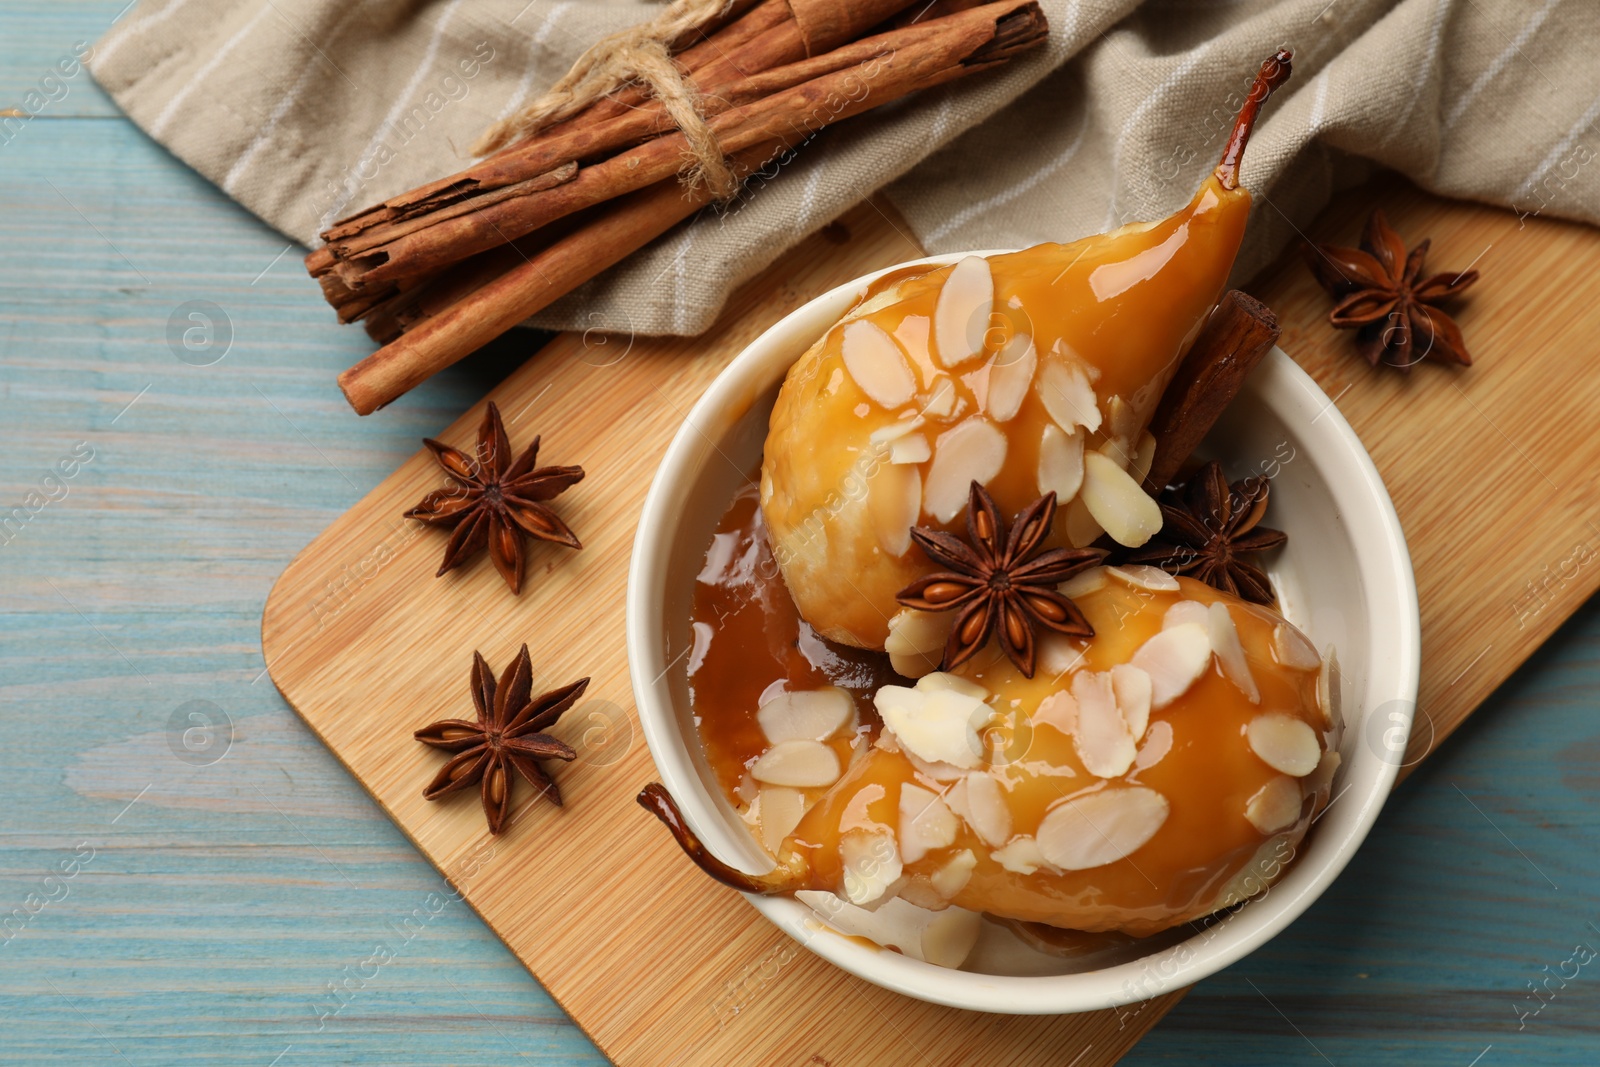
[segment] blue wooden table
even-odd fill
[[[443,375],[379,416],[358,421],[341,400],[332,378],[369,348],[360,330],[336,326],[287,241],[244,213],[120,117],[87,76],[42,82],[57,60],[106,30],[126,0],[8,0],[0,13],[0,685],[4,767],[0,787],[0,1062],[24,1064],[592,1064],[605,1060],[463,904],[429,907],[440,880],[289,710],[265,677],[257,630],[265,594],[291,556],[538,343],[524,334]],[[1600,611],[1585,609],[1398,792],[1360,856],[1325,898],[1272,946],[1200,986],[1124,1061],[1131,1064],[1600,1064],[1600,813],[1600,724],[1596,720]]]

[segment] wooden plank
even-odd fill
[[[432,583],[439,538],[393,534],[395,517],[438,481],[426,457],[415,456],[292,564],[269,601],[263,629],[269,666],[282,692],[429,857],[448,871],[486,840],[473,805],[429,806],[418,793],[430,772],[408,732],[463,700],[466,665],[475,647],[499,665],[528,639],[547,682],[593,673],[596,715],[632,736],[622,636],[622,599],[632,527],[655,463],[686,410],[721,366],[763,327],[828,285],[918,253],[883,211],[868,206],[851,213],[833,233],[814,236],[740,294],[714,331],[698,339],[635,339],[621,360],[564,336],[490,394],[509,416],[514,440],[542,431],[551,462],[582,461],[592,477],[562,502],[591,547],[575,559],[551,559],[519,602],[507,596],[485,563]],[[638,743],[618,762],[616,736],[567,771],[568,811],[526,810],[506,837],[502,856],[536,848],[542,868],[562,872],[558,879],[531,881],[520,864],[490,865],[467,897],[608,1055],[621,1064],[782,1059],[798,1054],[896,1062],[914,1047],[932,1062],[1033,1063],[1084,1052],[1082,1063],[1111,1062],[1176,1000],[1172,996],[1133,1015],[1104,1012],[1061,1019],[998,1019],[933,1008],[883,993],[794,950],[730,893],[707,885],[627,803],[652,770]],[[1507,630],[1505,612],[1525,579],[1501,565],[1504,551],[1567,538],[1586,498],[1553,497],[1525,530],[1517,526],[1528,461],[1494,427],[1554,408],[1551,426],[1586,425],[1600,412],[1600,392],[1588,384],[1550,395],[1565,347],[1599,324],[1576,303],[1554,319],[1516,283],[1486,285],[1463,319],[1481,364],[1459,377],[1430,366],[1405,379],[1369,374],[1344,351],[1348,338],[1314,325],[1328,303],[1296,269],[1280,269],[1263,292],[1289,326],[1283,344],[1317,376],[1370,445],[1402,512],[1424,589],[1425,672],[1418,756],[1445,735],[1593,589],[1600,567],[1580,571]],[[1503,212],[1397,195],[1392,217],[1402,229],[1437,233],[1435,262],[1462,266],[1507,226]],[[1594,233],[1535,222],[1506,273],[1545,279],[1576,255],[1593,254]],[[330,585],[353,564],[369,575],[329,613]],[[1568,443],[1546,473],[1568,482],[1588,453]],[[469,442],[480,413],[474,408],[442,436],[457,445]],[[1325,227],[1340,229],[1355,200],[1330,211]],[[1482,576],[1487,589],[1455,580],[1463,569]],[[553,927],[539,920],[552,914],[580,917]],[[651,883],[647,907],[634,887],[642,877]],[[358,567],[382,553],[382,567]]]
[[[259,621],[267,592],[292,556],[498,376],[496,361],[479,359],[434,382],[382,421],[356,421],[331,380],[368,345],[363,335],[336,324],[284,238],[253,218],[122,118],[60,121],[46,114],[0,151],[5,203],[0,215],[0,513],[22,503],[78,440],[96,450],[68,488],[0,546],[0,699],[8,754],[0,791],[0,918],[26,906],[30,893],[50,898],[13,938],[0,931],[0,1064],[251,1065],[364,1062],[404,1067],[444,1064],[602,1065],[603,1058],[463,901],[428,902],[445,884],[283,702],[263,674]],[[126,0],[74,3],[0,3],[0,46],[13,47],[13,27],[34,18],[39,51],[7,60],[36,70],[88,12],[107,24]],[[235,328],[231,352],[207,368],[180,362],[165,339],[170,314],[191,298],[222,306]],[[219,763],[198,766],[175,755],[172,715],[189,700],[210,701],[228,718],[234,742]],[[95,854],[73,879],[45,882],[82,842]],[[328,984],[350,981],[342,1012],[319,1019]],[[364,964],[381,942],[396,954],[380,968]]]
[[[1393,177],[1338,197],[1307,232],[1313,242],[1355,245],[1372,205],[1379,203],[1410,246],[1429,237],[1428,272],[1479,270],[1484,278],[1454,307],[1476,363],[1459,371],[1428,364],[1406,375],[1368,365],[1354,353],[1350,335],[1326,324],[1330,300],[1291,249],[1252,291],[1276,310],[1285,328],[1280,345],[1313,375],[1358,432],[1390,490],[1408,538],[1418,585],[1423,627],[1423,666],[1417,721],[1405,759],[1409,768],[1447,736],[1600,585],[1600,529],[1593,520],[1600,489],[1593,474],[1598,444],[1589,430],[1600,418],[1600,377],[1586,367],[1600,332],[1600,299],[1593,268],[1600,259],[1600,230],[1432,197]]]
[[[419,795],[436,762],[421,751],[409,732],[465,700],[466,670],[475,648],[498,666],[527,640],[546,682],[593,675],[589,698],[562,723],[581,758],[561,776],[567,809],[524,809],[468,892],[468,900],[611,1058],[619,1064],[765,1062],[912,1062],[908,1048],[919,1049],[935,1063],[1035,1063],[1065,1047],[1095,1046],[1110,1056],[1132,1041],[1114,1013],[1011,1021],[939,1008],[883,992],[800,950],[731,892],[708,883],[631,798],[655,773],[633,722],[623,638],[623,594],[634,525],[655,465],[691,404],[730,357],[776,318],[825,288],[920,253],[882,208],[866,204],[801,244],[778,267],[742,290],[713,331],[699,338],[634,339],[624,355],[563,335],[493,392],[516,440],[540,431],[547,463],[582,461],[590,477],[562,498],[563,512],[588,546],[574,557],[540,552],[521,599],[511,597],[486,564],[433,580],[442,538],[409,532],[395,518],[439,480],[431,460],[419,453],[296,559],[276,587],[263,619],[264,648],[278,688],[428,856],[448,872],[487,841],[480,811],[472,804],[429,805]],[[443,439],[460,445],[473,436],[480,407],[449,428]],[[352,566],[371,574],[346,595],[328,587]],[[583,723],[618,730],[586,754]],[[522,857],[531,848],[553,878],[531,878]],[[388,562],[363,569],[358,561],[381,556]],[[1144,1013],[1153,1023],[1165,1004]]]
[[[4,32],[0,34],[0,113],[0,149],[42,119],[79,118],[114,118],[123,121],[119,110],[74,60],[88,52],[126,5],[126,0],[106,2],[41,3],[22,0],[7,5]]]

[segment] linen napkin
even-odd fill
[[[1591,56],[1600,35],[1600,6],[1588,0],[1280,0],[1273,2],[1183,0],[1040,0],[1051,24],[1047,46],[1002,68],[938,88],[824,130],[774,179],[718,210],[707,210],[541,313],[531,326],[691,334],[709,327],[730,292],[808,233],[881,188],[929,253],[1068,240],[1174,211],[1213,166],[1256,67],[1280,45],[1294,49],[1294,78],[1269,104],[1241,172],[1256,201],[1234,281],[1252,277],[1313,217],[1335,189],[1361,179],[1375,165],[1393,168],[1432,192],[1506,205],[1525,217],[1600,218],[1593,123],[1600,114],[1600,73]],[[128,115],[153,137],[270,225],[308,246],[333,218],[464,167],[466,149],[488,125],[536,96],[600,36],[651,17],[657,6],[628,0],[143,0],[93,48],[89,69]]]

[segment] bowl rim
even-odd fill
[[[742,894],[764,916],[812,952],[872,984],[925,1001],[962,1009],[1002,1014],[1061,1014],[1112,1008],[1143,1001],[1214,974],[1259,947],[1298,918],[1342,871],[1370,830],[1399,773],[1400,761],[1377,755],[1376,776],[1328,856],[1307,880],[1285,880],[1203,931],[1160,951],[1112,966],[1063,975],[1011,976],[952,970],[860,944],[823,926],[810,908],[792,897]],[[715,378],[674,435],[650,486],[635,534],[626,599],[626,642],[632,685],[641,728],[663,784],[677,801],[689,825],[713,853],[727,858],[739,852],[699,775],[671,704],[661,612],[668,570],[668,537],[654,535],[674,528],[683,496],[675,488],[697,474],[702,456],[700,425],[722,422],[783,378],[795,355],[774,372],[781,355],[797,351],[796,332],[816,319],[835,322],[845,307],[825,317],[820,310],[851,302],[873,279],[910,266],[948,264],[970,255],[995,256],[1009,249],[940,254],[894,264],[830,289],[787,314],[746,345]],[[1370,643],[1389,652],[1369,665],[1367,692],[1390,692],[1407,729],[1414,711],[1420,668],[1420,618],[1415,582],[1404,534],[1389,494],[1363,445],[1331,399],[1286,353],[1275,347],[1251,376],[1252,384],[1296,430],[1318,467],[1339,463],[1342,476],[1325,478],[1350,537],[1367,606],[1365,624]],[[812,333],[797,350],[802,352],[818,336]]]

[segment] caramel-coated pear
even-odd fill
[[[1105,535],[1128,547],[1141,544],[1160,528],[1159,508],[1138,487],[1156,446],[1146,430],[1163,390],[1223,290],[1245,229],[1251,197],[1237,182],[1238,162],[1261,103],[1289,74],[1285,51],[1263,65],[1219,164],[1187,205],[1166,219],[1062,244],[1047,243],[1010,254],[965,258],[949,266],[895,272],[880,280],[790,369],[771,416],[761,479],[761,505],[783,577],[804,619],[826,638],[860,647],[883,648],[897,593],[929,568],[908,534],[914,525],[954,530],[974,480],[987,487],[1003,514],[1015,514],[1043,493],[1055,492],[1061,505],[1048,546],[1085,546]]]
[[[956,672],[928,674],[913,687],[884,686],[874,695],[883,730],[830,787],[805,794],[808,808],[775,850],[776,870],[754,877],[719,864],[701,850],[661,792],[642,797],[713,877],[750,892],[826,891],[857,907],[872,908],[896,897],[927,909],[953,908],[1072,929],[1145,935],[1210,914],[1259,892],[1283,872],[1316,812],[1328,802],[1341,726],[1328,670],[1307,638],[1277,614],[1197,582],[1145,568],[1100,568],[1075,580],[1075,599],[1097,630],[1094,639],[1055,637],[1034,678],[1024,678],[994,643]]]

